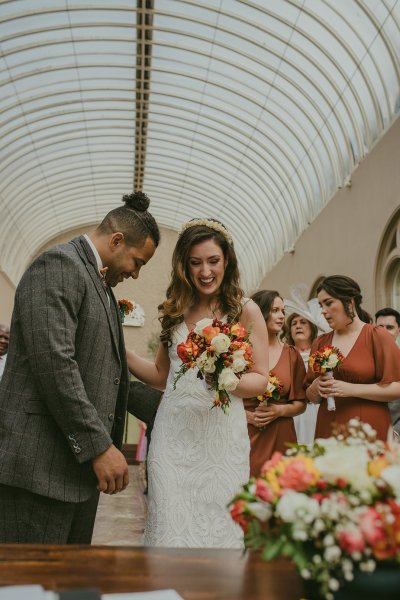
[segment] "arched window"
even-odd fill
[[[376,306],[377,310],[389,306],[400,311],[400,210],[399,208],[393,216],[392,216],[383,236],[380,249],[378,256],[375,281],[376,301]]]

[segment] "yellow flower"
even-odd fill
[[[368,471],[371,476],[378,478],[380,477],[382,471],[390,464],[387,459],[383,456],[381,456],[374,458],[368,465]]]

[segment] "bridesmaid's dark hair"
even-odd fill
[[[330,296],[338,299],[342,302],[346,315],[353,321],[355,316],[352,305],[352,300],[354,300],[355,309],[360,320],[366,323],[372,323],[372,319],[368,312],[361,307],[362,297],[360,286],[350,277],[339,275],[332,276],[329,276],[323,279],[317,288],[317,294],[324,289]]]
[[[252,295],[251,298],[259,307],[265,320],[267,320],[271,312],[272,306],[275,298],[279,297],[283,300],[278,291],[274,290],[260,290]]]
[[[266,322],[271,313],[274,300],[278,297],[283,301],[283,299],[279,292],[275,290],[260,290],[252,295],[251,298],[259,307]],[[280,338],[286,337],[286,325],[284,325],[281,333],[279,334]]]

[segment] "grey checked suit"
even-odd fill
[[[24,274],[16,291],[6,368],[0,386],[0,484],[27,490],[41,496],[68,503],[82,503],[92,497],[96,490],[97,482],[90,461],[113,444],[121,447],[129,389],[129,379],[121,324],[114,295],[110,290],[110,304],[98,270],[95,258],[85,238],[79,237],[68,243],[52,248],[37,258]]]

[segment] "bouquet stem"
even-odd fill
[[[336,406],[335,399],[333,396],[328,396],[327,399],[327,407],[328,411],[334,411],[336,410]],[[333,372],[331,371],[327,371],[326,374],[331,377],[333,378]]]

